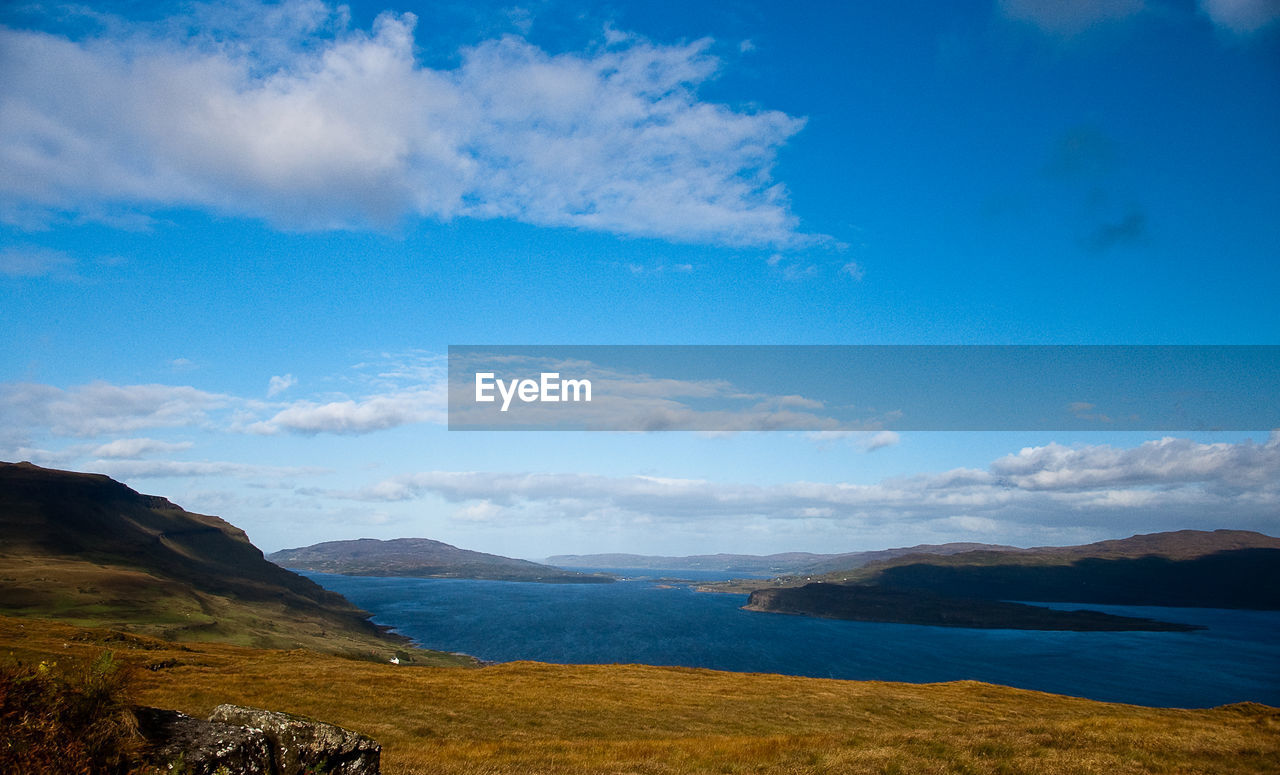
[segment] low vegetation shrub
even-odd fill
[[[120,775],[133,772],[141,744],[131,707],[132,669],[117,662],[108,650],[90,662],[72,661],[65,665],[46,660],[33,665],[12,661],[0,663],[0,772],[30,775]]]

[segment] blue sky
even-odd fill
[[[9,4],[0,9],[0,348],[0,458],[99,472],[242,526],[267,551],[335,538],[421,536],[525,558],[572,552],[841,551],[960,539],[1050,545],[1184,527],[1280,530],[1280,440],[1263,427],[1252,433],[1059,433],[743,434],[451,433],[444,428],[444,356],[450,344],[1269,344],[1280,343],[1280,5],[1272,0],[997,0],[937,3],[385,3]]]

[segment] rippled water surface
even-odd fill
[[[698,593],[687,587],[643,578],[602,585],[561,585],[469,580],[350,577],[307,572],[307,576],[375,614],[373,618],[429,648],[466,653],[490,661],[534,660],[561,663],[644,663],[835,678],[927,682],[971,679],[1096,699],[1157,706],[1203,707],[1248,700],[1280,706],[1280,612],[1117,606],[1088,606],[1106,612],[1204,625],[1209,629],[1186,633],[1128,632],[1052,632],[966,629],[838,621],[742,611],[746,596]],[[671,573],[688,579],[692,574],[681,571]]]

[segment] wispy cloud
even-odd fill
[[[297,379],[291,374],[287,374],[282,376],[272,376],[269,381],[267,392],[267,397],[273,397],[281,393],[286,391],[297,384]]]
[[[169,454],[190,449],[193,445],[191,441],[179,442],[166,442],[148,438],[131,438],[117,440],[93,447],[87,450],[87,454],[100,458],[123,459],[134,459],[153,454]]]
[[[859,262],[851,261],[844,264],[840,270],[840,274],[846,276],[855,281],[861,281],[865,276],[865,269]]]
[[[19,451],[29,448],[32,436],[78,437],[111,436],[152,428],[197,427],[212,432],[265,434],[363,434],[419,422],[445,423],[447,390],[443,358],[420,353],[385,354],[326,380],[347,386],[350,392],[331,392],[290,401],[270,400],[206,391],[190,385],[121,385],[100,381],[65,388],[39,383],[0,383],[0,449]],[[154,452],[173,452],[188,446],[146,439],[122,439],[96,448],[83,445],[56,452],[60,460],[92,454],[101,457],[135,457]],[[299,381],[292,375],[274,376],[268,381],[268,395],[274,396],[294,387]]]
[[[707,39],[668,46],[617,33],[581,52],[552,55],[516,36],[490,40],[460,51],[456,70],[432,70],[414,60],[414,15],[381,13],[368,31],[350,28],[344,9],[298,0],[274,5],[196,6],[199,17],[133,24],[97,14],[101,33],[78,41],[50,33],[0,28],[0,116],[0,217],[26,222],[34,210],[88,214],[183,205],[254,217],[291,229],[387,227],[403,218],[494,218],[692,242],[787,246],[819,241],[801,232],[784,188],[771,177],[776,151],[804,125],[804,120],[771,110],[742,110],[700,99],[697,91],[722,68]]]
[[[1275,0],[1199,0],[1199,8],[1219,27],[1239,35],[1249,35],[1271,25],[1280,20],[1280,3]]]
[[[1138,16],[1153,6],[1145,0],[999,0],[1000,11],[1008,18],[1029,23],[1047,34],[1062,38],[1071,38],[1101,26]],[[1280,3],[1275,0],[1197,0],[1198,9],[1216,26],[1235,35],[1249,36],[1280,20]],[[1191,9],[1173,4],[1157,4],[1160,14],[1185,13]]]
[[[897,432],[887,430],[877,431],[858,431],[838,430],[836,431],[813,431],[805,433],[805,437],[821,445],[830,445],[845,442],[862,451],[869,452],[897,445],[902,439]]]
[[[14,246],[0,250],[0,275],[29,278],[50,276],[62,279],[69,279],[75,276],[75,260],[64,252],[35,246]]]
[[[236,401],[232,397],[200,390],[193,387],[154,384],[136,385],[117,385],[98,381],[68,389],[34,383],[0,384],[0,420],[15,428],[48,430],[56,435],[84,437],[124,433],[145,428],[190,426],[205,422],[211,411],[227,407]]]
[[[188,477],[230,477],[251,479],[264,478],[271,480],[278,480],[284,477],[314,475],[328,473],[329,469],[313,467],[270,466],[228,461],[192,461],[138,460],[134,461],[98,461],[88,465],[95,471],[120,479]]]
[[[999,8],[1008,18],[1030,23],[1052,35],[1074,36],[1098,25],[1131,17],[1145,9],[1144,0],[999,0]]]

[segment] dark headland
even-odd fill
[[[1190,607],[1269,610],[1280,609],[1280,539],[1254,532],[1233,530],[1183,531],[1142,535],[1078,546],[1019,549],[992,547],[943,555],[923,552],[909,553],[808,577],[780,577],[763,582],[744,578],[730,583],[702,585],[703,590],[749,592],[748,610],[855,620],[984,628],[1072,630],[1186,630],[1186,626],[1088,611],[1061,611],[1012,601],[1107,605]]]
[[[1158,631],[1177,632],[1204,629],[1197,626],[1115,615],[1089,610],[1065,611],[1018,603],[954,597],[866,586],[813,583],[799,587],[764,589],[750,593],[746,610],[870,622],[884,622],[952,627],[994,629],[1083,631]]]
[[[266,560],[241,529],[218,517],[192,513],[162,497],[141,494],[104,475],[48,469],[28,463],[0,463],[0,613],[55,619],[85,625],[102,626],[174,640],[231,643],[262,648],[311,648],[332,653],[386,657],[396,653],[459,663],[468,661],[410,649],[407,639],[389,633],[369,621],[369,614],[338,594]]]

